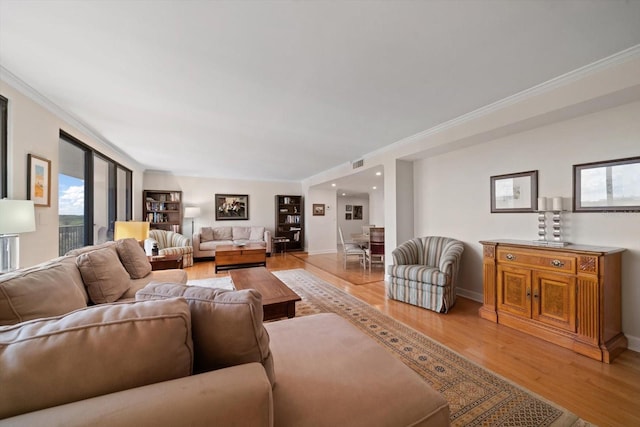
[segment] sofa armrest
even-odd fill
[[[273,413],[272,388],[263,367],[258,363],[250,363],[232,367],[110,394],[0,420],[0,427],[33,425],[62,426],[125,426],[138,425],[171,426],[185,425],[194,426],[228,426],[240,424],[255,426],[273,426]]]
[[[266,252],[267,254],[271,254],[272,252],[272,245],[271,234],[270,230],[265,229],[264,235],[264,239],[266,244]]]
[[[199,233],[194,233],[193,236],[193,240],[192,238],[194,250],[199,250],[200,246],[201,238],[201,234]]]

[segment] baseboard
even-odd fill
[[[640,338],[628,335],[625,334],[626,337],[628,341],[628,349],[636,352],[640,352]]]
[[[457,296],[461,296],[472,300],[478,302],[482,303],[484,301],[482,293],[471,291],[466,289],[458,288],[456,290],[456,294]]]
[[[307,253],[310,255],[330,254],[334,254],[337,253],[337,249],[330,249],[330,250],[312,251]]]

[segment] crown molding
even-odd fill
[[[402,139],[396,142],[364,155],[364,159],[399,148],[460,125],[477,119],[539,95],[567,85],[612,67],[640,58],[640,43],[620,52],[569,72],[500,100],[482,107],[418,133]]]
[[[66,111],[42,94],[8,70],[4,66],[0,65],[0,79],[4,81],[30,99],[43,107],[64,121],[71,126],[90,137],[102,145],[114,151],[128,159],[140,167],[143,167],[138,161],[134,159],[120,148],[106,139],[98,132],[70,113]]]

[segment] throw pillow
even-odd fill
[[[233,240],[249,240],[251,232],[251,231],[250,227],[233,227]]]
[[[75,282],[72,269],[77,271],[75,264],[63,263],[55,261],[45,263],[26,269],[0,275],[0,325],[11,325],[33,319],[54,316],[70,312],[87,306],[86,297]]]
[[[254,227],[251,227],[249,240],[254,241],[264,241],[264,227],[258,227],[252,226]]]
[[[117,241],[116,247],[119,258],[132,279],[138,279],[147,276],[152,270],[152,266],[143,249],[135,238],[128,238]]]
[[[212,228],[210,227],[202,227],[200,233],[200,240],[201,242],[212,241],[214,238],[214,232]]]
[[[232,240],[232,234],[231,227],[217,227],[213,229],[214,239],[217,240]]]
[[[73,256],[77,256],[81,254],[97,250],[114,246],[117,243],[113,241],[107,241],[107,242],[100,244],[96,245],[86,246],[69,251],[64,255]]]
[[[262,296],[253,289],[236,291],[166,283],[153,282],[136,293],[136,300],[159,299],[181,297],[188,301],[191,311],[194,351],[194,372],[198,373],[251,362],[262,363],[272,384],[275,384],[273,361],[269,346],[269,337],[263,325]]]
[[[193,353],[189,307],[183,299],[172,299],[164,301],[131,302],[95,306],[76,311],[63,316],[30,321],[0,329],[0,419],[115,392],[183,377],[191,374]]]
[[[113,302],[119,299],[128,289],[130,285],[130,278],[129,274],[120,261],[114,246],[84,253],[78,256],[76,262],[81,274],[91,300],[96,304]]]

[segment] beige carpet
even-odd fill
[[[554,404],[477,365],[422,334],[383,314],[369,305],[301,269],[274,272],[281,280],[302,297],[302,301],[297,303],[296,314],[300,316],[323,312],[333,312],[342,316],[386,348],[442,393],[450,404],[452,426],[590,426],[573,414]],[[211,286],[228,285],[229,278],[221,278],[192,284]]]

